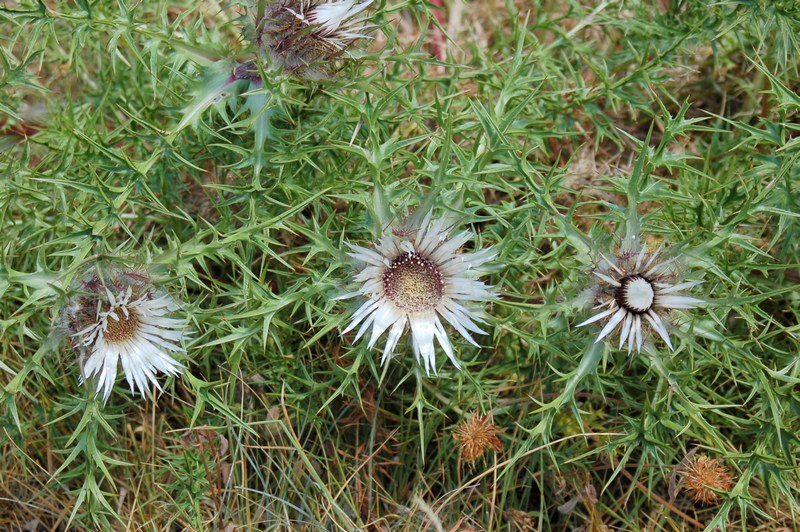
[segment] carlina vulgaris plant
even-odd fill
[[[685,242],[677,243],[668,250],[663,243],[652,247],[646,240],[638,207],[640,203],[639,178],[633,175],[627,185],[628,209],[611,209],[616,213],[627,211],[617,222],[615,235],[585,234],[574,226],[567,217],[556,215],[555,220],[570,243],[578,252],[577,256],[586,266],[582,280],[577,282],[582,289],[578,295],[572,298],[571,306],[581,311],[590,306],[596,313],[576,326],[580,328],[603,320],[603,327],[588,344],[578,365],[567,374],[562,392],[544,407],[542,420],[531,432],[532,436],[550,432],[554,416],[562,406],[572,400],[580,384],[597,369],[608,347],[622,349],[627,342],[628,354],[644,351],[658,373],[668,381],[672,380],[648,332],[652,329],[671,351],[674,347],[669,332],[679,323],[675,311],[690,309],[706,304],[707,300],[681,293],[702,283],[700,279],[682,280],[689,270],[683,264],[696,256],[683,251]],[[611,334],[619,328],[620,332],[618,345],[609,341]],[[615,240],[617,245],[607,245],[609,239]]]
[[[691,309],[707,303],[704,299],[682,293],[701,284],[702,280],[684,280],[686,273],[680,246],[668,256],[665,243],[651,248],[641,228],[642,220],[637,210],[638,191],[629,191],[627,215],[617,229],[622,229],[624,236],[616,249],[600,249],[596,238],[587,238],[564,226],[575,238],[576,243],[586,251],[586,255],[594,260],[587,272],[592,281],[578,300],[579,306],[590,304],[596,313],[576,326],[583,327],[596,322],[604,323],[594,342],[599,343],[608,338],[616,329],[620,330],[618,347],[622,349],[627,344],[628,354],[635,348],[639,353],[648,338],[647,330],[652,329],[670,350],[674,350],[668,329],[672,326],[673,311]],[[635,189],[636,185],[633,179],[630,188]]]
[[[482,316],[482,307],[498,295],[479,278],[483,272],[482,266],[493,259],[496,253],[491,247],[464,254],[459,249],[474,237],[470,230],[451,235],[455,224],[451,216],[433,217],[431,201],[435,197],[431,194],[414,213],[393,224],[389,215],[381,214],[381,233],[373,246],[369,248],[351,244],[347,254],[355,263],[357,271],[353,278],[356,289],[336,299],[361,298],[363,302],[350,318],[349,324],[342,330],[343,335],[358,327],[354,341],[359,341],[371,327],[367,348],[372,350],[384,332],[389,331],[381,359],[381,364],[386,364],[392,356],[406,327],[410,326],[413,352],[428,374],[437,372],[434,338],[456,368],[461,367],[441,318],[451,325],[460,335],[473,345],[478,346],[471,334],[487,334],[476,324],[487,322]],[[380,188],[376,186],[374,204],[385,205]]]
[[[704,281],[677,282],[678,277],[683,273],[679,265],[679,255],[662,261],[663,244],[653,251],[644,243],[639,244],[632,242],[625,242],[619,251],[610,256],[598,251],[599,259],[591,272],[596,281],[590,289],[598,313],[576,326],[582,327],[598,321],[606,321],[595,341],[600,342],[611,334],[615,329],[620,328],[619,345],[620,350],[627,341],[629,354],[635,346],[637,351],[641,351],[645,336],[645,328],[649,325],[672,351],[673,347],[667,327],[670,312],[675,309],[690,309],[705,303],[702,299],[685,295],[681,292],[698,285]]]
[[[80,355],[81,383],[91,383],[95,388],[95,395],[102,395],[103,404],[109,399],[117,377],[117,368],[121,365],[131,392],[138,391],[144,397],[151,384],[161,390],[156,374],[179,375],[184,367],[178,358],[187,352],[181,344],[190,337],[187,319],[179,315],[180,306],[172,297],[153,286],[150,276],[144,268],[120,268],[113,266],[101,269],[93,265],[76,280],[70,291],[70,298],[61,310],[56,332],[66,334],[69,346]]]
[[[344,61],[353,57],[358,42],[369,38],[368,32],[374,27],[365,23],[369,17],[366,12],[373,0],[349,0],[327,1],[299,0],[250,0],[248,4],[251,26],[244,31],[247,40],[253,45],[255,57],[233,62],[221,59],[209,65],[193,100],[185,109],[181,120],[167,138],[173,140],[179,132],[199,118],[205,109],[216,104],[236,108],[235,97],[244,96],[243,108],[250,113],[249,126],[255,135],[252,161],[257,177],[263,165],[263,152],[266,141],[278,137],[271,121],[281,106],[281,94],[295,83],[315,82],[331,78]]]

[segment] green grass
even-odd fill
[[[442,40],[431,3],[382,3],[373,10],[376,39],[332,80],[310,84],[279,74],[258,94],[235,95],[181,123],[213,76],[213,61],[249,57],[246,8],[235,2],[111,2],[10,0],[0,5],[0,244],[0,527],[12,530],[38,520],[42,529],[208,529],[555,530],[798,529],[800,488],[800,296],[800,75],[800,12],[793,1],[566,1],[446,3],[443,19],[451,40]],[[439,358],[439,376],[425,376],[405,337],[389,366],[380,368],[378,354],[340,334],[355,303],[332,300],[345,291],[352,273],[344,242],[368,245],[375,236],[374,188],[384,189],[394,211],[412,210],[433,192],[438,213],[451,210],[477,233],[474,247],[496,246],[498,255],[486,279],[502,296],[486,309],[492,317],[479,349],[454,339],[464,372]],[[80,381],[77,354],[50,334],[71,281],[92,264],[146,264],[159,285],[183,301],[194,331],[184,377],[170,380],[156,401],[129,396],[122,380],[105,407]],[[589,281],[593,251],[610,249],[638,222],[648,241],[680,255],[687,278],[706,281],[691,291],[711,304],[680,314],[670,354],[662,342],[634,356],[594,341],[598,329],[574,327],[590,314],[575,304]],[[670,478],[693,448],[726,464],[734,484],[714,505],[697,504],[684,489],[671,499]],[[469,465],[461,461],[453,429],[474,412],[491,412],[504,448]],[[431,56],[444,45],[446,61]]]

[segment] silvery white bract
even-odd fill
[[[328,39],[331,44],[340,48],[348,41],[368,37],[362,33],[368,27],[360,25],[367,17],[354,18],[372,3],[372,0],[366,0],[362,2],[355,0],[340,0],[342,1],[313,3],[307,1],[300,4],[305,12],[295,13],[298,18],[302,20],[308,25],[318,25],[318,33]]]
[[[389,330],[380,363],[385,364],[393,353],[407,325],[411,329],[413,351],[428,373],[436,371],[434,338],[456,367],[460,367],[441,317],[473,345],[478,346],[471,333],[486,334],[475,322],[485,323],[470,306],[478,306],[496,297],[486,284],[479,280],[481,266],[493,258],[494,252],[489,248],[473,253],[459,253],[460,248],[473,237],[471,232],[465,230],[450,238],[452,226],[444,217],[433,221],[431,211],[412,216],[400,227],[386,230],[371,249],[350,244],[351,252],[347,254],[362,266],[353,279],[361,288],[340,298],[363,297],[367,300],[355,311],[343,334],[359,326],[354,342],[371,329],[367,348],[373,348],[383,333]]]
[[[62,321],[73,345],[81,354],[83,362],[81,382],[96,381],[96,394],[102,393],[103,402],[108,400],[116,380],[118,366],[120,362],[132,394],[136,389],[144,396],[151,383],[161,390],[157,377],[158,372],[173,375],[179,374],[183,367],[172,355],[186,352],[180,344],[190,335],[186,332],[187,320],[170,317],[179,307],[171,297],[154,289],[149,283],[149,277],[139,271],[111,271],[101,275],[93,273],[81,279],[76,287],[77,295],[73,297],[63,311]]]
[[[675,267],[677,258],[658,260],[663,246],[650,254],[643,244],[640,250],[624,251],[610,259],[603,256],[593,273],[600,282],[595,288],[596,315],[577,325],[581,327],[602,320],[607,320],[595,342],[600,342],[619,327],[620,331],[619,349],[623,347],[627,340],[629,353],[635,347],[639,352],[643,344],[644,334],[643,328],[648,325],[662,338],[669,348],[673,348],[667,328],[669,314],[672,309],[689,309],[702,304],[703,300],[680,293],[702,283],[702,281],[676,282],[677,273]]]

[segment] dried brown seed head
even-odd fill
[[[733,482],[733,476],[727,467],[718,460],[704,455],[699,455],[681,468],[679,472],[683,478],[683,483],[688,493],[695,501],[708,505],[716,503],[720,497],[717,492],[729,492]]]
[[[460,444],[463,460],[470,464],[474,463],[486,450],[490,447],[499,453],[503,448],[502,443],[497,435],[499,431],[487,414],[481,415],[476,412],[470,418],[462,422],[455,430],[453,437]]]

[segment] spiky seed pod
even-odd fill
[[[680,468],[679,472],[686,490],[695,502],[709,505],[717,503],[720,497],[719,492],[729,492],[733,482],[733,476],[727,467],[718,460],[704,455],[699,455],[690,460]]]
[[[478,458],[482,456],[487,449],[491,448],[498,452],[502,451],[503,447],[502,443],[497,434],[499,431],[489,416],[485,414],[482,415],[474,412],[471,417],[465,420],[458,426],[453,434],[453,438],[459,443],[461,450],[463,460],[472,465]]]

